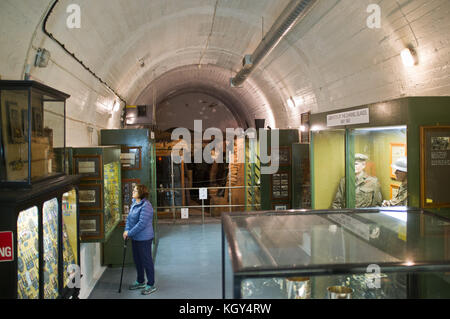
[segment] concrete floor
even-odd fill
[[[221,252],[221,224],[217,223],[199,224],[173,224],[159,223],[160,240],[155,265],[155,284],[159,290],[145,297],[138,291],[128,291],[128,286],[136,280],[136,272],[134,267],[125,267],[123,276],[122,293],[118,293],[120,278],[121,268],[108,268],[98,282],[89,297],[91,299],[145,299],[149,298],[178,299],[217,299],[222,298],[222,275]],[[227,283],[231,280],[230,274],[227,273]],[[132,253],[130,248],[127,253]]]

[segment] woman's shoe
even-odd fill
[[[144,283],[139,283],[136,281],[133,285],[129,286],[129,290],[134,290],[141,289],[146,287],[146,284]]]
[[[153,286],[146,285],[144,289],[141,292],[142,295],[148,295],[156,291],[157,290],[156,286],[153,285]]]

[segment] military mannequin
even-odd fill
[[[407,161],[406,157],[402,157],[397,159],[395,163],[390,166],[395,170],[396,180],[401,182],[399,190],[395,196],[390,200],[384,200],[382,204],[383,207],[390,206],[407,206]]]
[[[380,184],[377,178],[370,176],[364,171],[368,157],[363,154],[355,154],[355,208],[376,207],[382,205],[382,197]],[[342,178],[339,184],[338,189],[331,207],[333,209],[346,208],[345,195],[345,178]]]

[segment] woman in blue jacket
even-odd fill
[[[146,198],[149,193],[147,187],[144,185],[137,185],[133,190],[133,201],[126,223],[125,230],[123,234],[124,240],[131,237],[133,256],[137,272],[137,281],[129,287],[130,290],[143,289],[141,293],[146,295],[156,291],[156,287],[154,284],[154,266],[152,258],[152,241],[154,237],[153,227],[152,223],[153,219],[153,209],[151,204]],[[145,283],[144,270],[147,276],[147,283]]]

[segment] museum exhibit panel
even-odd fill
[[[98,146],[96,147],[89,147],[67,148],[68,157],[65,162],[69,165],[69,171],[76,175],[81,175],[81,181],[79,187],[80,230],[81,242],[104,242],[108,241],[112,233],[119,223],[122,215],[122,209],[120,155],[120,146]]]
[[[427,200],[422,186],[426,173],[434,169],[434,176],[445,176],[447,155],[445,151],[438,154],[429,147],[425,151],[423,139],[428,138],[427,145],[432,145],[433,141],[440,140],[433,137],[442,137],[446,140],[445,127],[450,125],[450,114],[446,111],[450,98],[446,97],[409,97],[346,109],[339,112],[330,112],[311,115],[311,161],[312,207],[316,209],[377,207],[387,204],[390,200],[394,205],[405,204],[412,207],[423,207],[448,217],[447,205],[423,205]],[[442,156],[443,161],[424,167],[427,157],[431,160],[431,156]],[[421,133],[428,128],[437,128],[439,134],[421,138]],[[450,203],[450,195],[441,193],[440,201]],[[430,187],[438,186],[438,179],[428,177]],[[404,177],[397,176],[396,172],[404,171]],[[403,163],[403,168],[399,168],[398,163]]]
[[[80,286],[73,282],[80,274],[80,265],[78,193],[79,176],[68,176],[64,166],[57,165],[55,150],[65,153],[65,102],[69,95],[34,81],[0,81],[1,111],[1,179],[0,206],[2,211],[0,215],[0,235],[10,239],[10,246],[2,248],[0,267],[0,298],[21,299],[36,299],[77,298]]]
[[[304,172],[307,159],[309,156],[309,150],[306,144],[297,145],[299,142],[299,131],[290,129],[280,130],[277,129],[279,137],[278,149],[279,159],[279,167],[277,172],[273,174],[261,174],[261,210],[284,210],[294,208],[309,208],[307,207],[299,207],[302,203],[309,204],[308,196],[309,196],[307,188],[310,183],[306,178],[308,174]],[[267,152],[271,152],[271,138],[273,130],[267,130]],[[270,166],[270,163],[265,163],[261,162],[261,167],[265,167]],[[306,190],[301,189],[306,185]]]
[[[153,225],[155,237],[152,243],[152,253],[154,258],[156,256],[158,240],[157,221],[156,176],[155,149],[155,144],[150,131],[147,129],[113,129],[107,130],[105,129],[100,131],[100,141],[101,145],[115,145],[120,147],[120,165],[122,192],[121,200],[123,213],[122,218],[116,229],[113,231],[109,240],[103,244],[103,264],[111,266],[121,266],[123,261],[123,235],[126,219],[132,203],[132,192],[135,185],[139,184],[143,184],[147,186],[150,193],[148,199],[151,203],[154,211],[153,216]],[[134,263],[132,254],[128,253],[126,257],[125,264],[130,265]]]
[[[325,299],[385,299],[424,298],[450,298],[450,255],[448,251],[450,220],[420,209],[413,209],[388,207],[377,209],[317,210],[304,210],[233,213],[223,215],[222,259],[223,263],[223,292],[225,298],[272,299]],[[225,252],[229,252],[231,263],[226,263]]]

